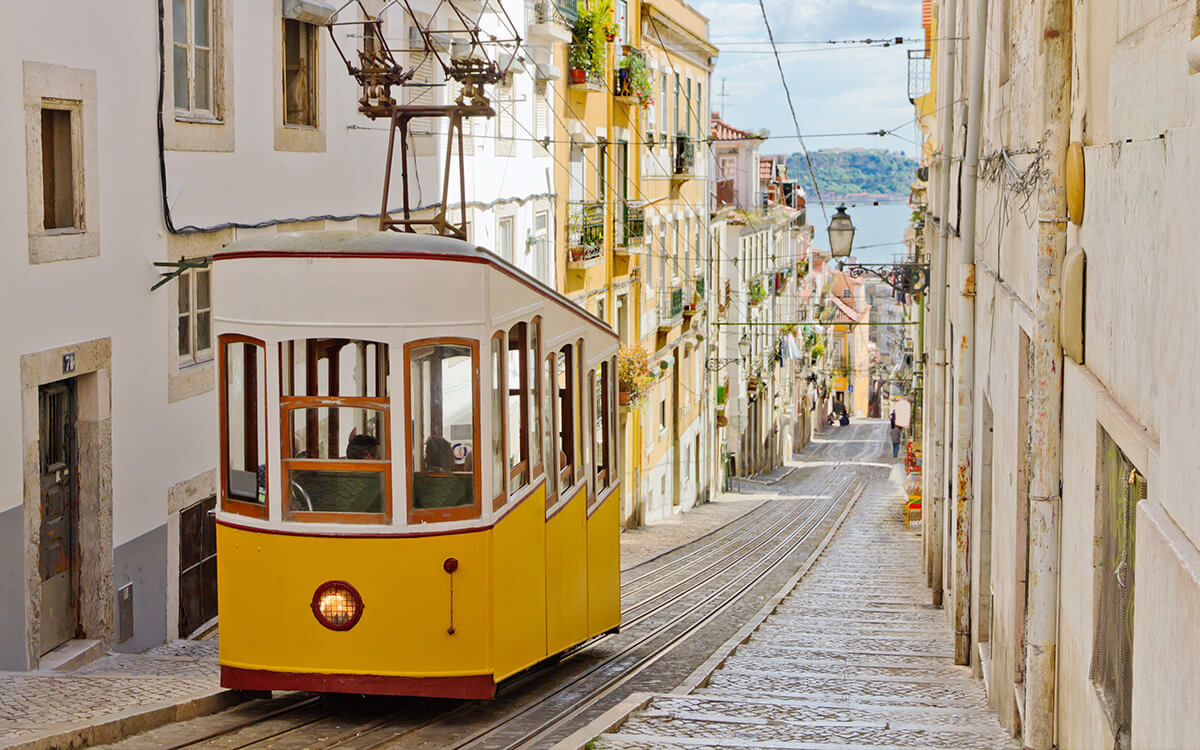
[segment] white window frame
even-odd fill
[[[177,87],[174,93],[176,119],[197,119],[214,121],[219,119],[218,103],[219,99],[218,79],[219,61],[218,35],[220,20],[218,12],[219,0],[204,0],[208,5],[208,47],[198,47],[195,43],[195,31],[196,4],[202,0],[174,0],[172,8],[172,69],[174,73],[174,53],[180,49],[184,50],[186,71],[186,96],[188,104],[185,108],[178,105],[179,93]],[[208,85],[209,107],[205,108],[197,107],[195,102],[196,80],[196,49],[206,50],[209,56]],[[183,29],[185,37],[182,45],[175,37],[175,29],[179,24],[175,14],[180,10],[176,5],[181,2],[186,8]]]
[[[189,269],[180,274],[177,281],[176,330],[176,350],[180,368],[204,364],[213,360],[215,348],[213,340],[211,270],[211,266],[207,268],[197,268]],[[199,317],[206,312],[208,317],[208,348],[198,348]],[[181,321],[186,318],[188,323],[188,349],[186,353],[178,351],[178,332]],[[197,303],[199,286],[201,276],[208,285],[208,307],[199,307]]]

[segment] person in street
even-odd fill
[[[890,434],[893,451],[893,458],[897,458],[903,435],[902,429],[893,421],[891,427]]]

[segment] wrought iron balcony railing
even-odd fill
[[[593,265],[602,259],[604,236],[604,220],[605,206],[603,202],[573,202],[568,204],[568,223],[567,227],[568,265],[576,267]]]
[[[683,288],[681,284],[677,283],[668,290],[659,290],[659,329],[664,331],[672,328],[682,321],[684,305],[683,300]]]
[[[673,174],[677,177],[685,177],[693,175],[695,168],[695,143],[690,137],[684,134],[676,134],[674,143],[673,164]]]
[[[617,206],[615,246],[621,248],[629,248],[643,244],[644,233],[645,201],[625,201]]]
[[[931,68],[932,60],[928,49],[908,50],[908,95],[910,102],[929,93],[931,89]]]

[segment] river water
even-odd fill
[[[856,228],[852,251],[855,261],[862,263],[892,263],[908,252],[903,242],[906,231],[911,221],[912,211],[906,201],[875,204],[847,204],[847,210]],[[822,216],[820,206],[811,200],[808,209],[808,220],[815,226],[815,245],[824,250],[828,250],[827,220]],[[826,203],[826,209],[830,218],[836,210],[836,203]]]

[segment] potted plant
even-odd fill
[[[757,277],[750,282],[749,289],[749,304],[756,305],[762,302],[766,297],[766,291],[761,277]]]
[[[647,395],[655,379],[650,366],[650,355],[644,347],[637,345],[630,347],[622,346],[618,353],[618,380],[619,402],[622,406],[635,407]]]
[[[653,102],[653,85],[648,67],[646,65],[644,52],[627,46],[625,55],[618,64],[617,73],[617,96],[631,96],[636,98],[640,107],[647,110]]]
[[[582,84],[586,82],[587,78],[588,69],[590,62],[590,50],[588,45],[574,42],[570,46],[568,56],[568,64],[570,72],[570,83],[575,84]]]
[[[607,46],[604,40],[617,32],[611,0],[593,0],[590,7],[582,1],[578,3],[578,15],[572,30],[573,38],[568,59],[572,83],[583,83],[590,77],[602,76],[605,70]]]

